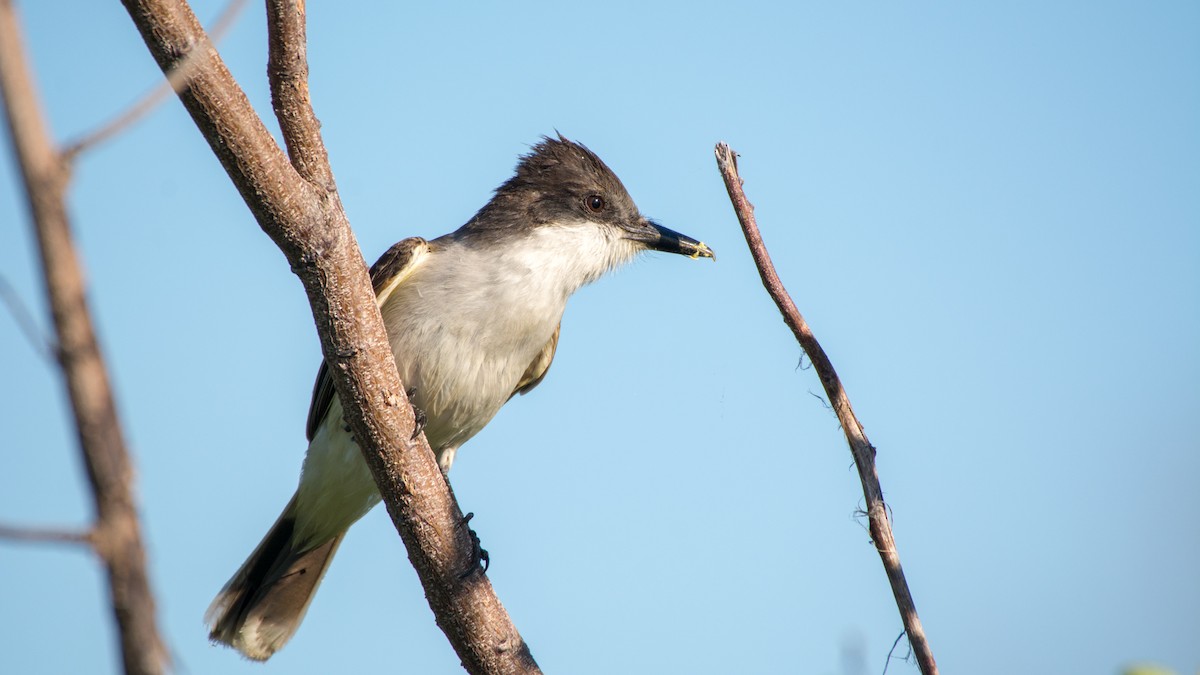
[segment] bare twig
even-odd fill
[[[59,362],[75,420],[78,440],[91,486],[96,512],[94,546],[106,569],[114,618],[117,624],[126,674],[156,675],[163,672],[169,657],[155,624],[155,604],[147,576],[146,563],[132,487],[132,466],[124,441],[103,358],[91,322],[82,275],[74,247],[64,198],[69,176],[68,165],[51,144],[23,51],[20,33],[11,0],[0,0],[0,85],[13,146],[24,181],[43,266],[47,296],[57,334]]]
[[[61,543],[82,544],[92,546],[95,540],[95,530],[75,531],[71,530],[18,527],[0,524],[0,538],[15,541],[37,543]]]
[[[881,675],[886,675],[891,662],[894,658],[894,654],[901,640],[905,637],[906,634],[903,630],[895,639],[892,646],[888,652],[884,667]],[[904,660],[908,660],[906,656]]]
[[[66,160],[71,162],[80,154],[101,144],[134,124],[150,112],[173,92],[178,92],[186,85],[191,72],[192,59],[185,59],[165,75],[165,81],[144,94],[142,98],[107,122],[77,139],[66,144],[62,153]],[[246,5],[246,0],[230,0],[214,22],[207,34],[214,43],[219,42],[232,26],[241,10]]]
[[[742,181],[737,171],[736,155],[725,143],[718,143],[715,151],[719,169],[765,288],[776,303],[784,319],[812,363],[841,424],[857,467],[866,502],[870,532],[888,577],[902,620],[922,673],[928,675],[937,674],[937,666],[922,627],[900,563],[875,465],[875,449],[869,442],[851,407],[848,397],[830,361],[799,312],[776,273],[760,234],[753,213],[753,209],[742,188]]]
[[[527,647],[483,574],[462,575],[475,561],[469,530],[422,434],[413,438],[414,416],[399,378],[364,262],[337,195],[308,101],[307,88],[283,91],[304,82],[303,12],[301,2],[270,2],[272,95],[294,165],[280,150],[211,45],[184,0],[122,0],[149,49],[164,73],[195,52],[195,68],[180,98],[262,228],[279,246],[307,291],[327,364],[353,435],[357,439],[440,625],[469,673],[540,673]]]
[[[53,340],[48,336],[44,334],[20,297],[5,278],[0,274],[0,297],[7,306],[18,326],[25,335],[31,346],[37,353],[51,362],[55,361],[56,350]]]

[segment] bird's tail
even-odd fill
[[[299,542],[295,536],[295,496],[254,551],[217,595],[205,614],[205,621],[211,631],[209,639],[233,647],[249,659],[264,661],[287,643],[299,626],[327,568],[344,536],[345,530],[324,542]]]

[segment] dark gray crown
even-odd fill
[[[557,138],[545,137],[519,160],[514,176],[497,188],[493,197],[460,231],[477,231],[504,228],[530,228],[555,222],[585,220],[616,223],[632,221],[639,217],[638,209],[619,179],[599,157],[583,145],[569,140],[560,134]],[[587,199],[598,195],[604,200],[605,208],[599,211],[589,208]]]

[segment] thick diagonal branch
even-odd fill
[[[759,232],[751,205],[742,188],[742,181],[737,171],[736,154],[722,142],[716,146],[717,163],[764,286],[777,305],[785,321],[812,362],[843,429],[857,468],[865,497],[871,535],[886,571],[907,635],[923,675],[937,674],[937,667],[917,613],[913,599],[905,578],[891,528],[875,464],[875,449],[869,442],[851,407],[849,399],[829,359],[793,302],[778,276]]]
[[[127,453],[103,357],[92,325],[86,294],[66,209],[65,192],[69,176],[66,163],[54,147],[44,123],[30,73],[24,57],[14,10],[9,0],[0,0],[0,82],[9,128],[28,197],[46,284],[46,292],[57,335],[57,357],[67,390],[96,511],[96,523],[91,541],[105,566],[114,616],[118,629],[126,674],[162,674],[167,663],[167,653],[155,622],[155,603],[147,576],[145,556],[132,486],[132,463]]]
[[[122,0],[163,72],[197,49],[197,68],[180,98],[261,226],[281,249],[306,289],[326,359],[349,424],[362,449],[439,623],[468,671],[475,673],[522,673],[539,672],[526,646],[483,574],[461,574],[473,561],[473,545],[462,515],[422,435],[412,441],[414,417],[397,372],[363,259],[340,204],[308,104],[307,85],[297,89],[308,67],[296,61],[303,58],[303,14],[295,4],[271,3],[269,13],[272,29],[272,53],[272,81],[293,89],[275,92],[275,104],[295,166],[279,149],[203,33],[189,7],[181,0]]]

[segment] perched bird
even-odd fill
[[[430,241],[411,237],[392,246],[371,268],[371,278],[402,383],[412,388],[411,399],[425,417],[424,432],[443,472],[449,471],[459,447],[481,430],[511,397],[531,391],[545,376],[556,351],[565,304],[572,293],[645,250],[714,258],[707,245],[656,224],[642,215],[616,175],[590,150],[561,136],[544,138],[519,160],[514,176],[498,188],[491,200],[457,231]],[[205,616],[212,640],[232,646],[250,659],[266,660],[289,640],[298,627],[331,560],[349,527],[380,501],[376,485],[344,421],[341,406],[324,362],[318,374],[307,422],[308,447],[298,489],[264,539],[214,599]]]

